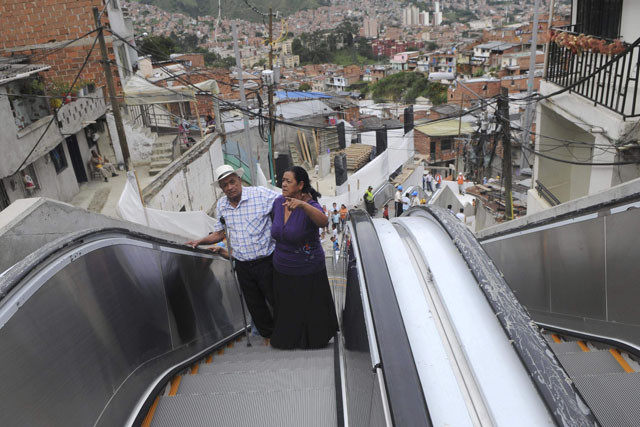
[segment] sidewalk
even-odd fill
[[[81,184],[79,193],[71,200],[70,204],[77,207],[83,208],[96,213],[100,213],[113,218],[119,218],[116,209],[117,204],[126,182],[126,171],[118,171],[118,176],[109,178],[108,183],[101,180],[94,180]],[[154,179],[148,174],[149,166],[136,167],[137,175],[142,188]]]

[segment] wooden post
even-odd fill
[[[102,26],[100,21],[100,17],[98,8],[94,6],[93,11],[95,26],[99,29],[98,34],[98,39],[102,58],[102,62],[110,100],[111,104],[119,142],[123,156],[123,160],[125,164],[125,170],[130,170],[130,155],[126,135],[123,124],[119,103],[116,97],[116,93],[111,68],[111,64],[109,60]]]
[[[193,103],[195,108],[197,121],[198,123],[198,127],[200,128],[201,138],[204,139],[205,135],[204,127],[201,124],[199,112],[197,102],[197,96],[196,99]],[[206,125],[206,120],[205,122],[205,127]]]

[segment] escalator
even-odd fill
[[[260,337],[247,337],[243,303],[228,262],[217,255],[121,229],[108,229],[80,232],[47,245],[0,275],[0,421],[0,426],[115,425],[173,426],[246,425],[283,426],[577,425],[581,426],[606,425],[568,360],[557,343],[552,335],[543,335],[472,234],[449,211],[432,206],[416,208],[393,220],[373,219],[360,210],[351,211],[338,263],[327,262],[341,331],[325,349],[306,351],[283,351],[270,348]],[[571,341],[571,334],[565,330],[557,339]]]

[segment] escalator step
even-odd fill
[[[637,392],[640,388],[640,373],[618,373],[612,374],[580,377],[574,380],[577,387],[595,414],[602,426],[637,426],[640,419],[640,405],[638,405],[638,396]]]
[[[311,369],[315,367],[320,368],[329,368],[333,367],[334,361],[332,357],[308,357],[310,358],[276,359],[254,360],[245,361],[229,359],[215,359],[211,364],[201,364],[199,374],[220,373],[247,372],[255,372],[276,371],[284,369]]]
[[[181,395],[170,397],[162,397],[154,415],[152,427],[173,427],[178,426],[191,427],[230,426],[296,427],[301,426],[322,427],[337,426],[335,387],[326,388],[286,390],[263,392],[190,395]]]
[[[307,350],[289,351],[275,350],[275,349],[264,351],[249,351],[245,353],[229,354],[225,353],[221,355],[215,355],[213,359],[213,363],[229,360],[238,361],[243,361],[275,359],[291,359],[317,357],[333,357],[334,348],[326,348],[328,349],[316,350]]]
[[[570,342],[562,342],[560,343],[550,342],[550,346],[556,355],[562,354],[583,352],[576,341]]]
[[[575,380],[578,377],[603,374],[624,372],[622,367],[608,351],[591,351],[589,352],[574,353],[556,354],[559,360],[571,378]]]
[[[270,371],[262,372],[216,373],[193,375],[183,377],[178,391],[178,395],[241,392],[261,392],[297,389],[309,389],[334,387],[334,372],[333,367],[321,368]]]

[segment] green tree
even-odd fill
[[[153,61],[160,61],[168,59],[171,53],[176,53],[176,42],[170,38],[162,36],[155,36],[151,35],[142,39],[138,45],[141,52],[151,55]]]
[[[302,83],[298,88],[298,90],[303,91],[310,91],[312,88],[312,86],[307,83]]]

